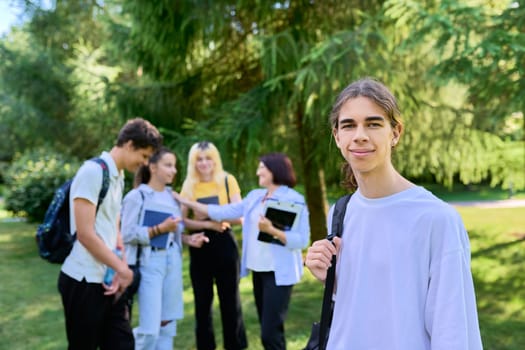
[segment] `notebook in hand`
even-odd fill
[[[157,225],[163,222],[167,218],[173,215],[173,212],[167,207],[164,208],[159,207],[155,208],[147,208],[144,210],[143,225],[149,227]],[[157,248],[166,248],[167,242],[169,235],[169,231],[160,235],[153,237],[150,241],[150,246]]]
[[[265,217],[271,221],[273,226],[285,232],[290,230],[298,224],[298,219],[302,208],[302,204],[278,201],[269,199],[266,204]],[[266,232],[260,231],[257,239],[264,242],[272,243],[280,245],[284,245],[282,242]]]
[[[217,196],[208,196],[210,197],[205,197],[197,198],[197,202],[199,202],[205,204],[219,204],[219,197]]]

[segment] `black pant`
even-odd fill
[[[129,320],[129,315],[125,301],[121,297],[116,303],[113,296],[105,296],[103,288],[101,283],[88,283],[84,279],[79,282],[60,271],[58,282],[58,288],[61,295],[64,309],[66,332],[70,350],[93,350],[97,349],[106,350],[134,350],[134,340]]]
[[[277,286],[275,280],[275,276],[274,272],[256,272],[252,271],[253,290],[259,321],[261,325],[261,341],[265,350],[282,350],[286,349],[286,342],[285,337],[284,324],[287,314],[293,285],[285,286]]]
[[[247,342],[241,307],[239,291],[239,255],[237,245],[234,239],[232,232],[229,230],[222,233],[211,231],[204,231],[210,240],[200,248],[190,248],[190,273],[194,296],[196,324],[196,338],[198,350],[212,350],[216,348],[212,318],[213,300],[214,294],[212,284],[216,283],[220,306],[222,324],[224,348],[228,350],[246,349]]]

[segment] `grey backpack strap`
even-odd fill
[[[141,196],[142,200],[141,206],[139,212],[138,219],[138,223],[140,223],[140,217],[141,217],[144,206],[145,201],[145,197],[144,193],[140,190],[138,190]],[[136,262],[136,266],[140,266],[140,258],[142,250],[142,245],[140,244],[137,245]]]

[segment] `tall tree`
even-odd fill
[[[129,40],[132,44],[137,62],[144,68],[144,72],[162,81],[173,81],[174,77],[188,95],[173,95],[173,101],[181,101],[196,110],[188,126],[206,135],[205,127],[212,125],[217,135],[221,135],[221,144],[235,161],[255,166],[257,157],[261,152],[282,151],[289,153],[295,161],[306,195],[310,212],[313,237],[318,238],[325,234],[326,198],[324,187],[325,168],[329,168],[331,177],[339,171],[331,170],[327,163],[337,164],[337,156],[329,157],[327,152],[330,136],[327,120],[328,111],[336,90],[342,88],[349,80],[365,72],[364,60],[375,61],[378,68],[381,58],[377,37],[371,25],[365,25],[367,18],[362,12],[379,13],[382,2],[368,2],[365,8],[360,1],[339,2],[335,1],[322,2],[300,1],[295,2],[207,1],[184,2],[168,1],[160,3],[136,0],[123,2],[123,8],[131,17],[132,30]],[[347,63],[333,67],[331,54]],[[365,48],[377,50],[375,56],[363,53]]]
[[[187,95],[173,95],[173,101],[200,101],[189,108],[199,109],[186,124],[188,132],[218,137],[230,156],[244,164],[255,164],[254,156],[261,152],[281,150],[291,154],[296,161],[310,210],[313,239],[323,237],[326,211],[324,184],[338,182],[338,152],[331,141],[327,118],[334,96],[350,81],[366,75],[375,76],[386,82],[400,98],[407,124],[406,137],[396,153],[396,161],[403,172],[412,177],[428,176],[450,185],[458,174],[465,183],[479,181],[487,177],[489,167],[484,153],[478,150],[495,148],[499,140],[474,122],[472,108],[465,107],[466,96],[458,93],[466,90],[461,86],[443,86],[442,81],[433,77],[430,68],[440,65],[440,56],[429,56],[435,37],[417,42],[409,49],[403,46],[412,36],[410,25],[397,22],[392,14],[385,15],[383,2],[337,1],[316,2],[306,1],[257,3],[240,1],[186,2],[181,6],[175,1],[159,3],[128,1],[124,7],[131,17],[133,35],[130,40],[135,48],[137,60],[154,79],[169,80],[176,76]],[[151,24],[151,17],[159,16],[163,20]],[[245,173],[251,172],[244,166]]]
[[[29,24],[2,42],[0,52],[5,64],[0,68],[1,126],[12,139],[27,147],[48,142],[47,130],[56,130],[58,124],[63,135],[56,145],[84,155],[106,142],[103,131],[119,125],[118,119],[140,115],[152,120],[166,136],[167,143],[182,153],[193,142],[205,138],[215,142],[223,152],[226,167],[235,171],[244,188],[255,186],[253,171],[262,152],[279,151],[287,152],[293,159],[309,205],[313,238],[321,238],[325,232],[326,200],[325,184],[337,189],[341,158],[331,138],[327,120],[331,105],[337,93],[351,81],[364,76],[374,76],[386,83],[398,97],[406,124],[405,136],[394,154],[397,165],[407,177],[432,179],[450,185],[456,180],[469,184],[491,178],[494,184],[502,183],[501,169],[511,169],[501,160],[510,154],[519,154],[519,149],[503,141],[523,139],[523,37],[522,4],[499,8],[480,0],[479,6],[465,6],[454,0],[415,2],[403,0],[375,1],[291,1],[199,0],[186,1],[106,0],[56,0],[53,8],[45,10],[35,7]],[[39,134],[30,139],[16,124],[23,119],[31,131],[40,130]],[[178,154],[183,176],[186,154]]]

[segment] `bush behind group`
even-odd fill
[[[29,221],[34,222],[42,221],[48,206],[56,189],[69,178],[73,177],[79,166],[80,162],[74,159],[68,159],[64,156],[52,150],[42,148],[30,150],[16,157],[4,175],[5,183],[4,203],[5,209],[12,211],[15,215],[26,217]]]

